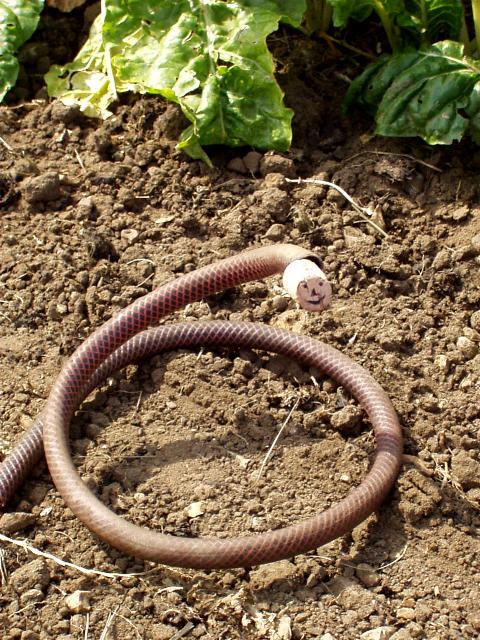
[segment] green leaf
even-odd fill
[[[345,27],[349,19],[353,19],[357,21],[362,21],[369,17],[373,11],[380,13],[384,12],[392,17],[401,13],[404,9],[404,0],[359,0],[355,2],[351,0],[328,0],[334,9],[333,16],[333,22],[335,27]]]
[[[99,17],[86,44],[73,63],[64,67],[53,67],[46,76],[49,94],[67,102],[76,102],[87,114],[105,117],[109,115],[108,107],[119,92],[130,91],[156,93],[178,103],[191,124],[182,134],[179,146],[192,156],[207,159],[200,146],[212,144],[249,145],[261,148],[285,150],[290,146],[292,112],[283,106],[283,95],[274,77],[274,63],[266,44],[266,37],[276,29],[280,20],[299,26],[305,9],[305,0],[177,0],[106,0],[105,15]]]
[[[460,35],[464,13],[463,5],[461,0],[405,0],[405,12],[397,17],[397,24],[401,27],[411,31],[414,36],[419,36],[420,40],[416,39],[418,44],[423,43],[432,43],[444,39],[458,39]]]
[[[115,84],[108,73],[109,67],[109,58],[105,51],[102,33],[102,29],[104,22],[104,15],[100,14],[93,23],[90,32],[89,37],[73,62],[63,67],[55,65],[51,67],[45,76],[48,94],[58,98],[67,105],[77,105],[87,116],[106,118],[112,114],[108,109],[109,105],[117,99]]]
[[[0,103],[9,89],[14,86],[17,78],[19,66],[18,62],[14,55],[20,46],[32,35],[38,23],[40,13],[43,7],[43,0],[0,0]]]
[[[379,16],[393,50],[404,50],[411,46],[419,47],[446,38],[458,39],[461,31],[464,15],[462,0],[359,0],[355,2],[351,0],[328,0],[334,8],[333,20],[336,27],[344,27],[350,18],[362,22],[374,12]]]
[[[376,113],[376,131],[379,135],[402,137],[419,136],[430,144],[448,144],[461,139],[468,129],[477,140],[480,136],[480,63],[464,55],[463,45],[450,41],[442,41],[426,49],[415,52],[391,55],[369,68],[352,84],[347,99],[349,107],[353,101],[361,102]]]

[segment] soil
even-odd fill
[[[416,140],[386,140],[373,136],[370,121],[359,115],[347,119],[339,116],[345,74],[353,76],[353,64],[321,44],[281,34],[271,40],[279,60],[279,79],[295,112],[293,149],[286,154],[247,155],[250,149],[212,149],[213,170],[175,151],[175,140],[184,123],[177,109],[158,98],[127,96],[106,123],[86,119],[74,109],[42,99],[15,102],[0,109],[0,451],[4,456],[41,409],[64,359],[97,327],[130,302],[180,274],[253,246],[290,241],[318,252],[336,291],[331,307],[318,316],[305,313],[283,294],[279,278],[249,284],[194,304],[165,321],[225,318],[264,322],[325,340],[367,368],[388,392],[401,420],[408,457],[394,490],[380,510],[351,533],[304,556],[245,570],[209,571],[171,569],[127,557],[104,544],[75,519],[51,483],[45,464],[36,469],[0,522],[7,535],[80,566],[122,576],[87,574],[3,542],[0,626],[6,639],[34,640],[96,638],[195,639],[266,638],[273,640],[463,639],[480,637],[480,352],[480,228],[479,151],[467,142],[450,148],[431,148]],[[131,521],[182,536],[233,536],[282,527],[317,513],[346,494],[365,474],[375,450],[369,422],[353,400],[328,378],[276,355],[255,352],[205,349],[196,354],[183,350],[159,357],[116,376],[84,403],[72,426],[72,454],[82,476],[107,505]],[[287,177],[330,179],[374,212],[375,227],[366,221],[335,191],[315,184],[286,182]],[[267,450],[284,422],[286,428],[258,479]]]

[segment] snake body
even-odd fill
[[[309,252],[293,245],[275,245],[247,251],[184,275],[137,300],[97,330],[78,348],[65,365],[53,387],[44,410],[33,425],[0,466],[0,506],[5,505],[45,450],[49,470],[57,488],[70,508],[89,529],[111,545],[130,555],[175,566],[207,569],[249,566],[281,559],[311,550],[349,531],[379,507],[394,483],[401,465],[402,445],[401,429],[394,409],[385,392],[367,372],[336,349],[310,338],[260,324],[217,321],[174,324],[148,329],[164,316],[190,303],[227,288],[282,272],[292,261],[304,259],[319,261]],[[93,495],[82,481],[72,463],[68,445],[69,424],[73,414],[85,397],[110,374],[128,364],[150,355],[178,348],[198,345],[233,345],[237,347],[257,348],[279,353],[320,369],[350,391],[367,411],[373,426],[377,447],[373,465],[363,481],[342,500],[317,516],[288,527],[252,536],[226,539],[208,538],[179,538],[136,526],[113,513]]]

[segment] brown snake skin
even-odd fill
[[[130,555],[175,566],[209,569],[213,568],[246,567],[285,558],[311,550],[349,531],[377,509],[390,490],[400,470],[402,451],[401,431],[396,414],[385,392],[365,370],[337,350],[311,338],[253,323],[201,322],[168,325],[144,331],[162,317],[190,303],[227,288],[282,272],[291,261],[302,258],[318,261],[311,253],[293,245],[274,245],[245,252],[182,276],[134,302],[91,335],[75,352],[67,362],[54,385],[44,410],[33,425],[0,466],[0,506],[5,505],[42,454],[42,439],[50,472],[57,488],[70,508],[87,527],[108,543]],[[286,528],[251,536],[228,539],[175,537],[133,525],[112,512],[94,496],[80,478],[72,463],[68,445],[68,434],[71,417],[85,397],[110,374],[126,365],[150,355],[181,347],[198,345],[226,345],[262,349],[282,354],[320,369],[350,391],[367,411],[373,426],[377,447],[373,465],[364,480],[343,499],[319,515]]]

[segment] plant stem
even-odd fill
[[[305,23],[307,32],[309,35],[317,31],[326,32],[330,25],[332,14],[332,8],[328,1],[329,0],[307,0],[307,9],[305,15]]]
[[[470,39],[466,22],[465,17],[465,15],[463,15],[461,28],[460,33],[460,38],[459,36],[460,41],[465,47],[465,53],[470,53],[469,49],[470,45]]]
[[[389,43],[393,51],[396,51],[399,47],[399,42],[395,28],[390,18],[381,1],[382,0],[373,0],[374,7],[376,12],[379,17],[383,27],[384,27]],[[476,2],[480,3],[480,0],[472,0],[472,3]]]
[[[480,0],[471,0],[473,19],[474,23],[475,33],[476,46],[477,54],[480,54]]]

